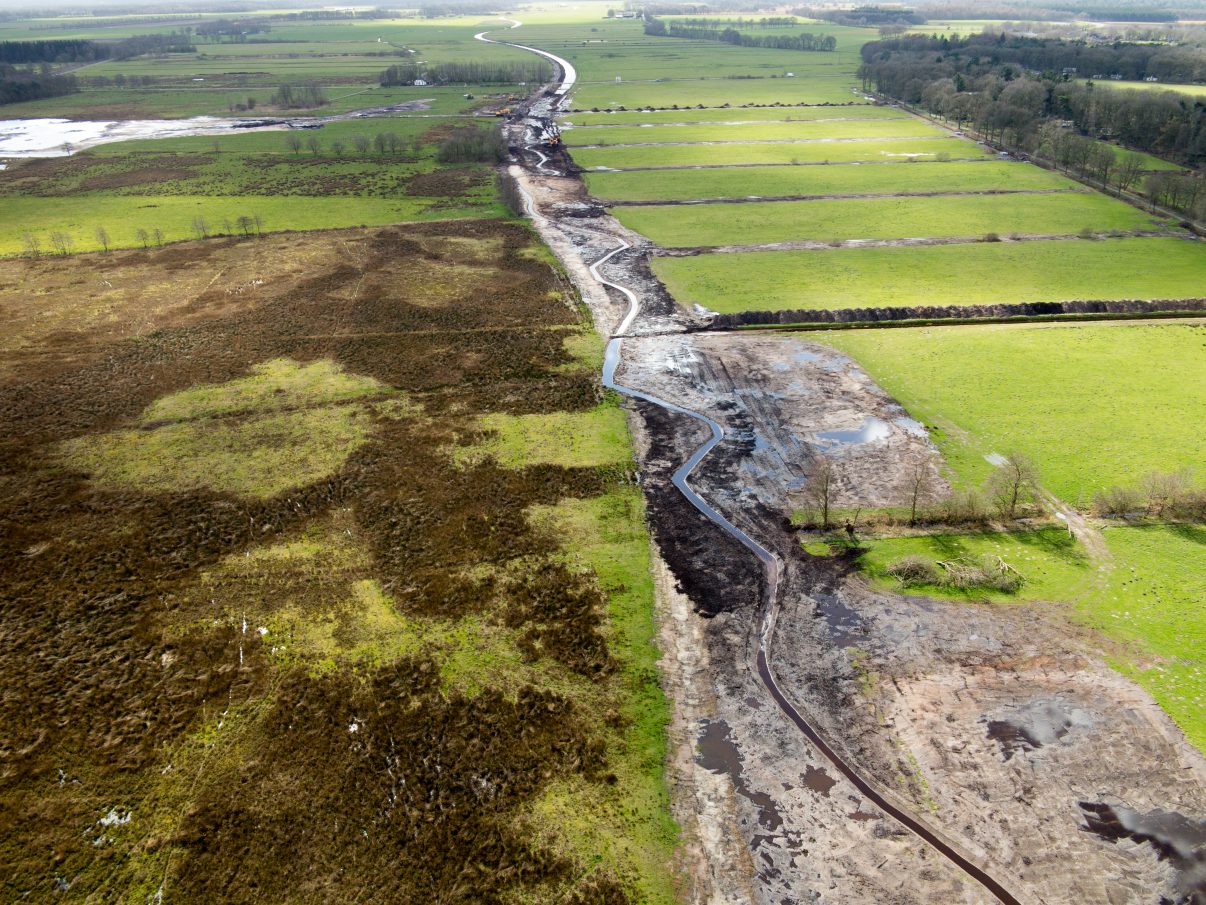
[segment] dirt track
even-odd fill
[[[840,561],[808,557],[785,526],[792,498],[816,452],[833,448],[823,433],[858,430],[877,418],[889,427],[838,453],[845,466],[844,504],[891,502],[911,463],[935,460],[932,447],[864,373],[832,353],[780,337],[681,335],[694,317],[672,307],[641,259],[648,245],[606,216],[573,216],[591,207],[579,182],[568,177],[524,178],[545,218],[540,231],[575,276],[601,329],[615,329],[626,306],[581,277],[622,238],[638,247],[608,265],[607,278],[642,291],[655,315],[632,325],[618,380],[712,417],[725,427],[725,439],[697,469],[692,483],[727,516],[777,552],[786,566],[772,666],[788,697],[858,766],[945,832],[1029,902],[1196,903],[1193,860],[1160,860],[1160,840],[1107,838],[1089,818],[1120,804],[1144,814],[1163,809],[1198,819],[1206,812],[1206,764],[1147,695],[1103,665],[1097,639],[1078,637],[1055,609],[1014,612],[971,608],[873,593]],[[980,902],[992,898],[929,848],[871,807],[823,761],[767,698],[753,671],[761,587],[756,561],[685,501],[668,478],[703,438],[698,424],[639,403],[633,421],[653,528],[677,589],[662,598],[663,644],[680,668],[664,672],[675,707],[671,760],[676,808],[688,831],[685,858],[694,902],[745,901],[733,846],[750,851],[754,902]],[[987,732],[992,731],[1041,742],[1009,751]],[[713,779],[728,777],[727,802]],[[689,598],[695,615],[685,615],[681,591]]]

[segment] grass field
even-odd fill
[[[799,167],[753,167],[655,172],[585,173],[584,178],[592,196],[607,200],[660,201],[721,198],[806,196],[811,195],[850,195],[909,192],[983,192],[1017,190],[1080,188],[1076,183],[1038,167],[1019,163],[989,161],[970,163],[949,162],[895,166],[866,166],[859,164]]]
[[[815,339],[849,354],[914,417],[939,429],[932,434],[959,481],[976,485],[992,470],[984,456],[1019,450],[1037,462],[1045,487],[1074,505],[1087,505],[1094,491],[1114,485],[1135,486],[1149,470],[1173,471],[1206,462],[1206,439],[1200,429],[1201,388],[1206,382],[1206,326],[1177,324],[1119,325],[981,325],[816,334]]]
[[[852,88],[851,79],[844,73],[838,72],[829,76],[789,79],[784,78],[738,79],[704,78],[615,83],[583,83],[573,93],[570,110],[612,109],[622,107],[634,109],[644,105],[661,106],[672,105],[718,107],[724,104],[739,105],[743,103],[822,104],[845,104],[863,99],[863,95]]]
[[[1062,529],[1014,533],[951,534],[869,540],[862,564],[879,585],[896,590],[962,599],[988,599],[996,602],[1053,601],[1070,604],[1070,614],[1129,647],[1111,663],[1146,688],[1200,750],[1206,750],[1206,631],[1206,611],[1199,604],[1206,596],[1206,531],[1190,526],[1106,527],[1104,536],[1111,560],[1101,573]],[[955,592],[929,585],[905,588],[885,573],[885,567],[907,555],[920,556],[932,561],[962,557],[974,559],[984,554],[999,556],[1022,574],[1026,581],[1017,594]]]
[[[894,119],[848,120],[835,120],[782,123],[759,123],[605,127],[567,130],[564,134],[566,142],[571,145],[603,145],[639,143],[707,142],[748,142],[770,140],[806,140],[860,138],[918,138],[947,135],[945,130],[917,119],[898,120]]]
[[[861,102],[856,104],[778,107],[687,108],[663,110],[644,110],[620,112],[579,112],[565,117],[566,122],[574,126],[586,128],[651,124],[757,122],[775,121],[796,122],[823,121],[835,119],[874,120],[912,119],[906,113],[892,107],[870,105]]]
[[[860,161],[889,163],[906,160],[981,159],[993,157],[992,152],[972,142],[952,137],[914,140],[900,139],[751,144],[697,145],[579,149],[572,154],[576,163],[585,168],[602,167],[620,169],[624,168],[748,164],[834,163]]]
[[[1206,97],[1206,85],[1198,84],[1150,83],[1141,81],[1111,80],[1100,80],[1094,83],[1106,88],[1147,91],[1155,93],[1171,92],[1186,95],[1195,98]]]
[[[1070,240],[915,247],[782,251],[654,259],[654,270],[681,304],[697,303],[716,311],[766,310],[1009,303],[1085,299],[1147,299],[1197,297],[1202,294],[1206,245],[1178,238],[1131,238],[1096,241]]]
[[[831,240],[919,237],[980,236],[990,232],[1074,235],[1085,229],[1096,231],[1149,229],[1167,224],[1125,204],[1098,194],[1063,193],[1046,195],[1007,195],[825,200],[684,206],[617,207],[614,214],[627,226],[665,247],[715,246],[735,241],[748,244],[772,243],[800,239]]]

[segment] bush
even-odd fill
[[[1092,506],[1095,514],[1102,517],[1120,517],[1137,512],[1141,512],[1145,509],[1146,503],[1143,494],[1135,488],[1111,487],[1097,492],[1093,495]]]
[[[1000,237],[997,233],[993,232],[989,232],[984,235],[983,240],[985,242],[999,242],[1001,241]]]
[[[919,555],[909,555],[888,566],[886,572],[906,586],[928,584],[940,584],[941,577],[935,564]]]
[[[440,163],[467,163],[471,162],[498,163],[506,156],[507,148],[501,132],[495,128],[481,128],[472,126],[455,129],[447,139],[439,145],[436,156]]]

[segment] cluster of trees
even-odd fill
[[[1127,518],[1142,516],[1197,522],[1206,521],[1206,488],[1196,482],[1192,470],[1185,469],[1175,472],[1151,472],[1144,476],[1137,487],[1115,486],[1094,493],[1092,504],[1094,512],[1100,516],[1110,518]]]
[[[465,126],[454,130],[437,148],[436,159],[442,163],[469,163],[473,162],[498,163],[506,157],[507,146],[499,128],[481,128],[474,126]]]
[[[739,17],[735,18],[686,18],[678,20],[677,25],[713,28],[720,26],[743,28],[759,27],[764,28],[784,28],[795,27],[798,23],[796,16],[787,16],[785,17],[764,17],[756,19]]]
[[[429,64],[403,63],[388,67],[381,75],[379,80],[382,87],[413,85],[418,79],[431,84],[501,84],[540,83],[551,78],[551,68],[545,63],[515,63],[497,64],[475,63],[443,63]]]
[[[26,65],[47,63],[59,65],[113,59],[122,60],[150,53],[192,52],[195,48],[185,34],[174,31],[166,34],[153,34],[134,36],[115,41],[105,42],[81,39],[54,39],[11,41],[0,41],[0,64]]]
[[[1078,3],[1074,0],[1041,0],[1035,3],[1023,2],[970,3],[957,0],[920,0],[919,10],[932,19],[981,19],[1041,21],[1048,20],[1066,20],[1076,18],[1104,21],[1172,22],[1178,20],[1178,12],[1165,0],[1119,0],[1115,3],[1097,2],[1090,4]]]
[[[510,2],[502,3],[492,3],[487,0],[442,0],[444,2],[419,4],[419,15],[425,18],[437,18],[451,16],[476,15],[487,15],[513,8],[515,4]]]
[[[324,90],[316,84],[311,83],[299,86],[282,85],[270,98],[270,104],[281,109],[311,109],[325,105],[329,102]]]
[[[644,29],[648,35],[721,42],[737,46],[807,51],[832,51],[836,49],[836,38],[831,35],[814,35],[810,33],[802,33],[798,35],[773,35],[757,36],[744,34],[731,27],[723,29],[707,27],[681,25],[675,22],[668,24],[663,20],[650,17],[646,19]]]
[[[1160,171],[1148,175],[1144,181],[1144,190],[1148,197],[1157,204],[1180,211],[1197,220],[1206,220],[1206,179],[1199,173]]]
[[[911,9],[896,7],[861,6],[849,9],[819,8],[808,8],[793,10],[797,15],[830,21],[844,26],[859,27],[876,27],[925,24],[926,19]],[[973,18],[981,18],[984,14],[980,14]]]
[[[350,138],[352,150],[360,156],[368,156],[374,149],[378,156],[397,155],[405,151],[405,142],[397,134],[381,132],[370,138],[359,133]],[[296,155],[305,147],[315,158],[323,152],[323,144],[319,135],[312,131],[307,130],[305,137],[299,132],[289,132],[285,138],[286,147]],[[330,143],[331,152],[337,157],[342,158],[348,151],[348,146],[343,140],[337,139]],[[420,142],[416,138],[413,148],[416,152],[419,148]]]
[[[269,33],[272,27],[267,20],[258,18],[246,18],[242,19],[216,19],[196,26],[195,33],[198,37],[216,43],[245,43],[249,36]]]
[[[58,76],[47,73],[22,70],[12,66],[0,64],[0,105],[60,96],[76,92],[79,88],[76,78],[70,75]]]
[[[1089,137],[1118,141],[1130,147],[1193,165],[1206,160],[1206,104],[1176,92],[1115,90],[1098,83],[1069,81],[1071,74],[1058,69],[1035,73],[994,56],[994,51],[1015,41],[973,42],[917,36],[870,43],[864,46],[860,72],[865,87],[873,84],[877,91],[962,123],[971,121],[990,139],[1027,152],[1036,152],[1043,137],[1042,125],[1055,120]],[[1206,66],[1206,54],[1199,55]]]

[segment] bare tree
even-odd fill
[[[833,460],[823,454],[816,458],[812,471],[803,488],[803,495],[806,502],[820,516],[822,529],[827,531],[830,526],[830,514],[834,497],[836,492],[837,473]]]
[[[1188,469],[1173,473],[1151,472],[1144,476],[1142,480],[1143,491],[1147,498],[1149,512],[1158,517],[1163,516],[1166,510],[1174,508],[1192,487],[1192,476]]]
[[[377,133],[373,140],[373,143],[379,155],[384,155],[389,146],[389,140],[386,133]]]
[[[262,221],[260,215],[257,213],[253,215],[252,214],[253,218],[257,235],[262,236],[263,234]]]
[[[231,220],[228,218],[223,218],[223,235],[233,235],[234,229]]]
[[[164,234],[160,228],[157,227],[152,230],[152,234],[157,246],[162,247],[164,238]]]
[[[317,157],[321,151],[322,145],[320,140],[317,135],[311,134],[308,138],[306,144],[308,149],[313,156]]]
[[[23,235],[23,243],[26,255],[32,259],[36,259],[40,257],[41,253],[41,240],[31,232],[27,231]]]
[[[71,252],[73,245],[73,241],[67,233],[60,231],[55,231],[50,234],[50,244],[55,253],[59,255],[64,256]]]
[[[103,253],[107,254],[110,249],[110,238],[109,234],[104,226],[97,226],[94,231],[94,235],[98,244],[102,246]]]
[[[209,225],[203,216],[198,216],[193,218],[191,226],[193,233],[200,239],[209,237]]]
[[[916,526],[918,507],[932,499],[934,490],[930,464],[926,461],[921,461],[915,464],[909,475],[907,484],[910,506],[910,527]]]
[[[146,229],[141,228],[136,231],[136,237],[145,250],[148,246],[149,235]]]
[[[1020,505],[1038,497],[1039,477],[1037,466],[1024,454],[1014,452],[1007,455],[988,479],[987,490],[1001,515],[1010,521],[1014,518]]]
[[[362,155],[367,154],[370,146],[370,141],[366,136],[358,134],[354,136],[352,140],[356,151]]]
[[[343,142],[339,140],[332,142],[331,148],[336,157],[342,158],[345,151],[345,146]]]
[[[238,217],[237,226],[245,237],[250,235],[255,222],[249,217],[245,215]]]
[[[291,151],[296,155],[300,152],[302,145],[302,138],[298,135],[294,133],[291,133],[286,136],[285,141],[288,148]]]
[[[1138,154],[1131,151],[1120,156],[1115,174],[1115,179],[1120,194],[1135,184],[1144,167],[1143,158]]]

